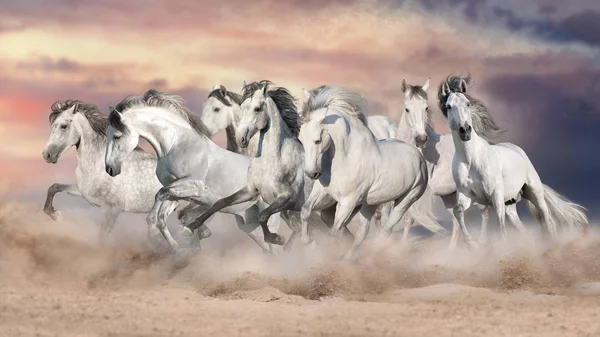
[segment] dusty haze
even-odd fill
[[[255,336],[270,335],[442,336],[518,336],[592,336],[599,332],[600,286],[586,283],[600,280],[600,237],[593,231],[585,239],[577,234],[566,235],[560,244],[548,245],[539,240],[513,237],[505,244],[497,240],[476,254],[463,247],[452,256],[445,251],[448,238],[416,238],[417,242],[405,248],[393,241],[378,247],[371,238],[355,263],[341,263],[334,248],[305,251],[298,243],[293,252],[273,257],[265,256],[223,217],[213,221],[214,235],[205,244],[205,252],[189,259],[188,265],[174,265],[168,255],[152,252],[145,243],[144,228],[138,228],[139,234],[122,237],[117,230],[110,245],[103,247],[96,244],[98,228],[84,216],[66,215],[56,223],[46,218],[37,205],[3,202],[0,211],[0,336],[161,336],[210,334]]]

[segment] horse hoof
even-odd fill
[[[183,226],[182,233],[188,236],[189,237],[191,237],[193,235],[193,231],[188,227],[187,226]]]
[[[304,245],[308,245],[313,241],[311,237],[309,236],[302,236],[301,240]]]
[[[209,238],[212,234],[212,233],[209,228],[204,227],[206,228],[202,229],[199,229],[198,231],[198,235],[200,239],[204,239]]]
[[[284,245],[285,243],[285,238],[279,234],[273,233],[270,235],[265,237],[265,242],[277,245]]]
[[[470,250],[475,251],[477,251],[479,248],[479,246],[477,242],[473,241],[469,241],[468,243]]]
[[[51,210],[46,210],[44,211],[51,219],[56,221],[56,220],[60,218],[61,214],[60,211],[57,211],[53,209],[49,209]]]

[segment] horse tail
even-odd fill
[[[439,223],[437,218],[433,213],[433,201],[435,197],[431,190],[429,186],[427,186],[422,196],[410,207],[405,216],[409,216],[413,218],[415,222],[419,224],[428,230],[432,232],[437,234],[447,232]]]
[[[572,229],[583,229],[584,233],[587,232],[589,225],[589,220],[585,213],[586,208],[571,201],[548,186],[543,184],[544,190],[544,199],[548,207],[551,219],[547,220],[552,221],[560,226]],[[531,214],[539,221],[541,221],[541,215],[538,209],[531,202],[527,201],[527,206]]]

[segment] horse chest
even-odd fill
[[[108,205],[111,200],[113,201],[110,194],[111,189],[110,182],[105,179],[91,175],[84,174],[81,170],[77,170],[76,173],[78,188],[84,199],[91,204],[98,207]]]

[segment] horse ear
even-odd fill
[[[422,87],[423,90],[426,91],[428,90],[430,83],[430,78],[428,78],[424,85]]]
[[[118,111],[116,109],[114,106],[109,106],[109,113],[115,112],[116,114],[117,112],[117,116],[118,115],[122,114]]]
[[[462,78],[459,84],[459,87],[462,93],[466,93],[467,91],[467,84],[465,80],[463,79]]]
[[[407,93],[405,92],[409,89],[408,88],[407,84],[404,78],[402,81],[402,92]]]
[[[79,106],[79,103],[75,103],[73,107],[73,109],[72,113],[75,114],[77,113],[77,110]]]
[[[221,84],[220,86],[220,84],[215,84],[212,89],[213,91],[216,90],[220,89]]]
[[[223,85],[219,85],[219,88],[218,88],[221,94],[224,96],[227,94],[227,90]]]
[[[306,100],[310,99],[311,95],[309,91],[307,89],[303,88],[302,89],[303,93],[305,97],[305,99],[308,99]]]
[[[449,94],[450,90],[449,86],[447,81],[443,83],[441,90],[441,92],[443,96],[447,96]]]
[[[263,93],[263,95],[266,95],[267,93],[268,87],[268,83],[265,83],[262,89]]]

